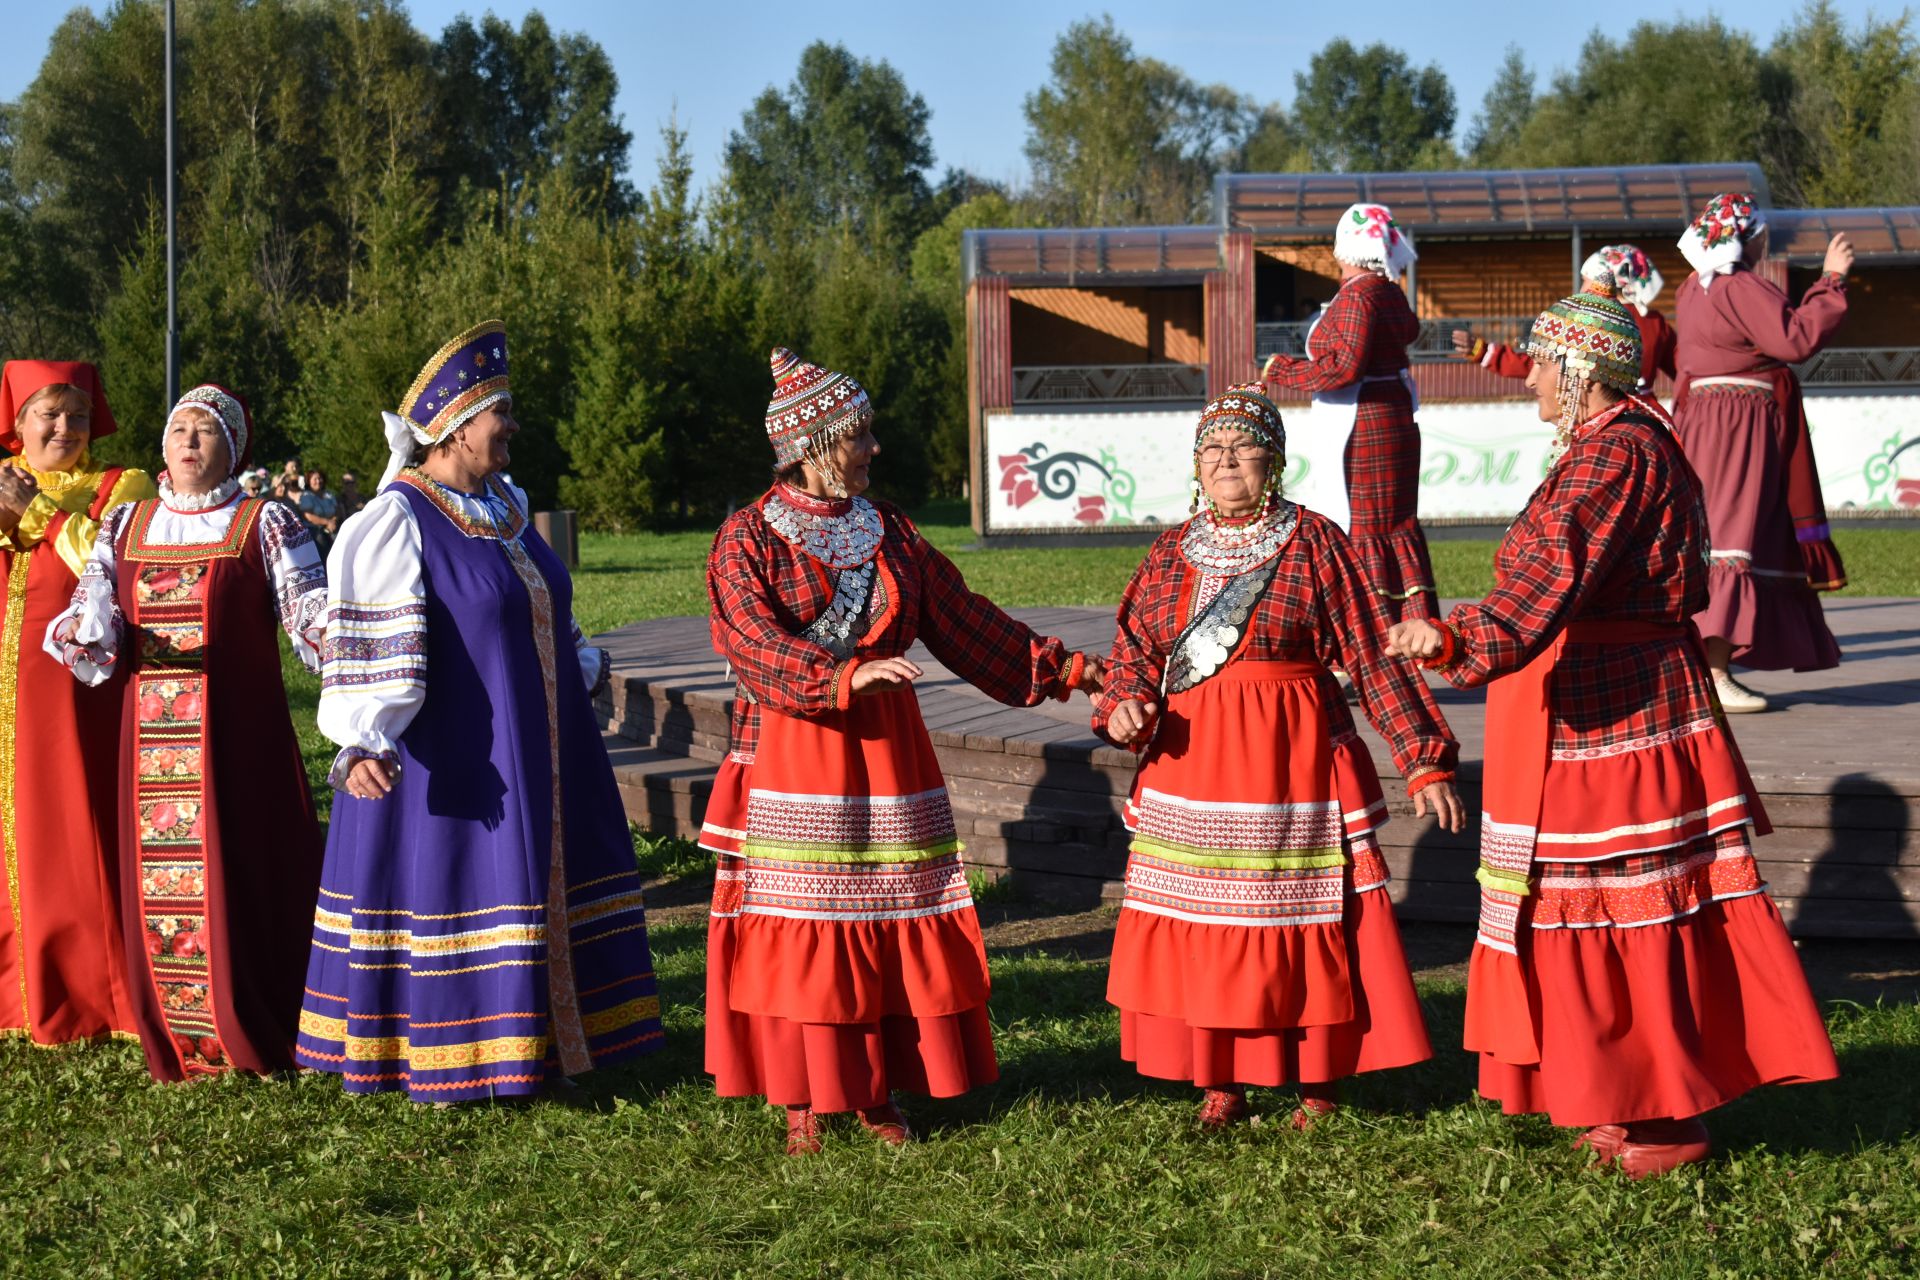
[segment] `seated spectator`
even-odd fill
[[[335,495],[327,490],[325,473],[317,468],[307,472],[304,486],[298,493],[295,503],[303,518],[325,555],[339,526],[339,503]]]

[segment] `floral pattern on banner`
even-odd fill
[[[176,726],[187,729],[197,727],[203,714],[203,682],[197,678],[146,681],[142,684],[136,708],[138,721],[142,728]]]
[[[1051,452],[1046,444],[1036,441],[1017,453],[997,456],[1001,475],[997,489],[1006,495],[1006,504],[1018,510],[1040,496],[1057,501],[1075,500],[1072,520],[1087,525],[1107,523],[1111,515],[1110,506],[1120,508],[1117,523],[1131,523],[1131,505],[1136,486],[1132,474],[1120,468],[1115,454],[1104,450],[1098,458],[1079,452]],[[1089,472],[1098,479],[1099,494],[1089,494],[1079,492]]]
[[[204,917],[198,916],[150,916],[146,917],[146,946],[149,957],[175,964],[206,965],[206,938]],[[199,984],[175,983],[169,985],[197,989],[201,992],[199,1005],[190,1007],[205,1008],[205,987]]]
[[[198,899],[205,895],[205,875],[203,866],[196,863],[146,863],[142,869],[142,895],[149,898],[181,898]]]
[[[204,563],[173,564],[161,563],[150,563],[142,566],[134,584],[135,598],[140,605],[156,605],[175,604],[195,599],[208,569]]]
[[[192,780],[200,777],[202,765],[202,751],[198,745],[177,747],[167,746],[140,748],[138,762],[139,778],[143,781],[176,780]]]
[[[142,800],[137,803],[140,842],[144,846],[184,845],[197,843],[201,837],[201,805],[199,799],[181,797],[155,800]]]

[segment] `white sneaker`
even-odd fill
[[[1756,713],[1769,710],[1771,704],[1767,698],[1743,686],[1728,673],[1714,673],[1714,686],[1723,710],[1730,714]]]

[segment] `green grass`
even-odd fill
[[[1562,1134],[1536,1119],[1509,1120],[1473,1097],[1470,1064],[1458,1050],[1463,991],[1444,977],[1420,984],[1439,1059],[1359,1081],[1349,1113],[1307,1135],[1283,1126],[1288,1100],[1255,1091],[1264,1123],[1212,1141],[1192,1130],[1193,1091],[1141,1080],[1119,1060],[1117,1019],[1104,1001],[1105,963],[1027,948],[993,948],[993,1018],[1003,1066],[999,1085],[949,1103],[908,1102],[926,1141],[895,1153],[836,1122],[824,1157],[797,1163],[779,1155],[779,1121],[761,1105],[716,1099],[700,1073],[705,930],[697,904],[705,891],[711,864],[685,842],[636,837],[636,855],[658,886],[652,939],[667,1007],[668,1049],[643,1063],[590,1076],[572,1103],[428,1110],[391,1096],[349,1100],[330,1077],[152,1085],[132,1045],[43,1050],[0,1043],[0,1272],[36,1276],[1166,1276],[1887,1277],[1920,1274],[1919,1007],[1831,1003],[1827,1015],[1846,1072],[1843,1083],[1756,1093],[1715,1119],[1723,1154],[1702,1169],[1638,1187],[1584,1170]],[[706,534],[585,539],[577,612],[590,632],[644,616],[701,611]],[[983,591],[1007,604],[1113,603],[1140,549],[959,552],[973,537],[953,512],[934,511],[925,528]],[[1920,594],[1907,534],[1842,531],[1839,541],[1862,594]],[[1435,542],[1436,568],[1446,595],[1485,590],[1491,543]],[[300,671],[289,675],[292,709],[316,784],[333,752],[312,730],[315,682]]]

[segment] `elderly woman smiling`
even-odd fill
[[[234,1068],[264,1073],[291,1067],[302,977],[301,926],[312,910],[319,872],[319,835],[286,700],[276,630],[284,630],[301,660],[315,667],[326,578],[310,536],[287,507],[242,496],[235,476],[246,464],[254,432],[248,409],[235,394],[209,383],[186,392],[166,421],[160,497],[117,508],[102,526],[68,609],[47,630],[47,647],[84,684],[99,684],[126,667],[120,751],[120,902],[138,1028],[152,1075],[167,1081]]]
[[[1281,415],[1256,384],[1231,388],[1205,406],[1194,440],[1197,515],[1157,539],[1124,593],[1104,694],[1095,700],[1094,729],[1116,744],[1146,751],[1125,816],[1134,834],[1107,995],[1121,1011],[1121,1054],[1149,1077],[1190,1080],[1206,1091],[1200,1123],[1217,1130],[1248,1116],[1245,1085],[1299,1085],[1298,1126],[1333,1109],[1343,1076],[1422,1061],[1432,1053],[1385,887],[1389,874],[1375,834],[1387,818],[1380,783],[1328,667],[1351,672],[1368,717],[1386,740],[1420,815],[1432,811],[1450,831],[1465,823],[1452,772],[1458,748],[1423,682],[1411,666],[1386,659],[1377,639],[1389,616],[1337,525],[1284,499],[1277,480],[1286,454]]]
[[[105,513],[126,502],[153,496],[153,482],[146,472],[94,464],[89,444],[116,429],[95,367],[77,362],[9,361],[0,374],[0,442],[12,456],[0,464],[0,559],[7,576],[0,637],[0,720],[15,727],[0,736],[0,781],[6,908],[0,910],[0,1037],[23,1037],[41,1046],[135,1033],[112,888],[118,690],[80,687],[35,651],[49,620],[66,607]]]

